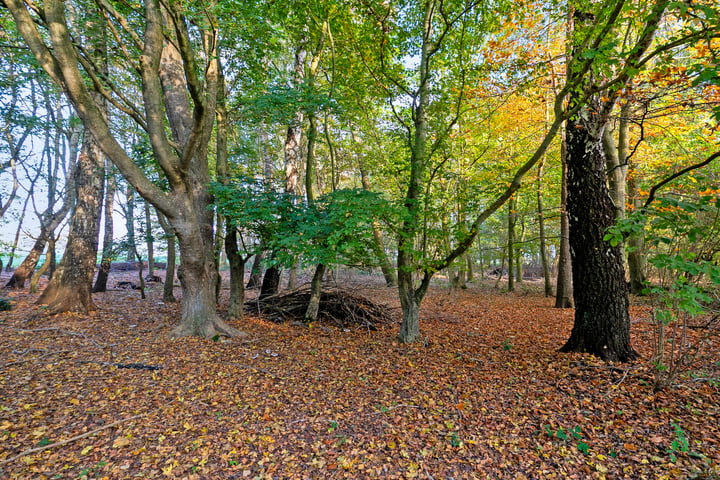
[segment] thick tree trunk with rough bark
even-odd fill
[[[107,175],[103,210],[104,222],[103,251],[100,265],[92,292],[105,292],[107,289],[107,282],[110,271],[113,254],[113,214],[114,198],[116,187],[115,177],[112,171],[112,164],[107,159],[106,164],[106,169]]]
[[[637,355],[631,347],[627,284],[625,278],[621,248],[603,240],[608,228],[614,224],[614,206],[609,195],[602,142],[603,125],[598,125],[589,109],[582,109],[577,119],[568,122],[568,157],[568,211],[570,222],[570,240],[574,286],[575,320],[571,336],[561,351],[587,352],[609,361],[626,361],[634,359]]]

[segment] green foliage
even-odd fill
[[[0,311],[8,311],[12,309],[13,305],[11,301],[5,298],[0,298]]]
[[[570,441],[575,443],[577,449],[585,455],[589,454],[589,444],[588,444],[582,440],[582,434],[581,427],[577,426],[567,431],[560,426],[555,430],[549,425],[545,425],[544,428],[546,434],[550,437],[566,442]]]
[[[720,286],[720,266],[716,265],[720,249],[717,239],[720,228],[720,211],[715,197],[706,195],[695,198],[658,198],[650,210],[634,213],[611,229],[605,237],[612,244],[632,235],[645,235],[649,248],[648,263],[656,270],[659,283],[647,287],[646,292],[652,295],[653,304],[654,352],[652,360],[656,370],[654,388],[658,390],[672,384],[681,373],[685,372],[707,337],[691,344],[686,339],[691,320],[706,315],[712,299],[712,290]]]
[[[684,453],[688,453],[690,449],[689,448],[689,443],[684,431],[677,423],[673,423],[675,437],[672,442],[670,447],[667,448],[667,452],[669,455],[671,460],[675,462],[677,458],[676,455],[677,452]]]
[[[271,262],[282,265],[290,265],[298,255],[310,263],[339,264],[369,266],[377,265],[372,233],[372,223],[381,219],[390,219],[395,215],[392,206],[377,193],[354,189],[343,189],[324,195],[309,203],[298,197],[268,189],[259,182],[246,178],[238,178],[226,185],[215,183],[210,186],[215,197],[217,207],[221,213],[247,236],[258,240],[248,253],[254,253],[260,245],[274,252]]]

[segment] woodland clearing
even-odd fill
[[[652,389],[650,309],[636,300],[631,308],[633,345],[642,358],[634,363],[609,365],[587,355],[558,353],[573,325],[573,310],[552,309],[553,299],[540,296],[540,287],[527,281],[512,295],[482,284],[458,291],[433,286],[420,314],[423,341],[408,345],[397,343],[399,312],[396,292],[369,276],[351,285],[367,297],[388,306],[395,321],[374,331],[363,328],[339,328],[319,322],[308,326],[274,323],[250,313],[234,325],[248,336],[214,341],[191,337],[168,341],[167,336],[179,317],[179,305],[162,303],[162,285],[151,287],[144,301],[137,291],[114,289],[92,296],[100,309],[87,316],[65,313],[48,318],[34,302],[37,296],[21,292],[6,292],[14,307],[0,316],[0,478],[31,478],[422,478],[426,479],[613,478],[719,478],[720,454],[719,350],[717,341],[697,359],[693,377],[682,377],[676,386],[654,394]],[[112,274],[109,285],[135,277],[125,272]],[[226,305],[227,290],[222,291],[220,305]]]

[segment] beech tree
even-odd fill
[[[41,3],[6,0],[5,4],[12,14],[16,25],[38,62],[53,80],[63,89],[98,145],[137,192],[166,217],[178,238],[183,272],[181,283],[183,292],[182,319],[170,335],[175,336],[195,335],[210,337],[217,335],[236,335],[241,333],[219,318],[216,311],[213,214],[207,186],[211,179],[208,150],[214,124],[219,72],[218,31],[211,3],[200,16],[176,2],[164,5],[152,0],[136,5],[119,8],[103,0],[96,2],[106,19],[112,43],[107,46],[118,51],[126,67],[122,73],[134,80],[134,91],[130,93],[118,83],[102,76],[79,42],[71,36],[71,17],[66,16],[66,2],[50,0]],[[130,117],[147,135],[154,155],[169,185],[169,193],[154,185],[127,153],[110,127],[99,102],[92,97],[85,77],[112,109]]]

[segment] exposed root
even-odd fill
[[[197,336],[211,339],[218,336],[227,337],[242,337],[247,336],[247,334],[229,325],[218,317],[201,322],[194,322],[190,320],[184,320],[170,332],[169,337],[173,339],[191,336]]]

